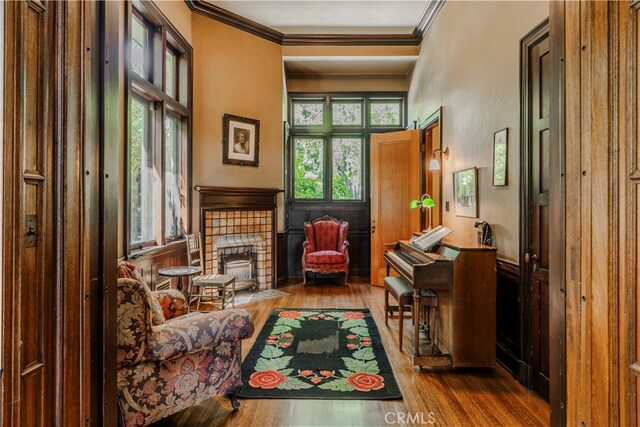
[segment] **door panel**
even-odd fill
[[[385,244],[392,243],[402,239],[410,239],[413,231],[419,231],[420,225],[420,209],[409,209],[410,200],[420,197],[420,159],[419,134],[417,130],[372,135],[371,142],[371,283],[375,285],[382,285],[386,274],[385,263],[383,259]]]
[[[531,325],[532,387],[547,400],[549,395],[549,250],[549,191],[550,183],[549,106],[550,90],[549,92],[550,65],[549,40],[547,36],[530,50],[531,78],[530,84],[531,90],[530,121],[531,136],[530,155],[531,186],[529,190],[530,210],[530,236],[529,245],[531,304]]]
[[[12,391],[11,406],[4,398],[3,415],[5,425],[47,425],[50,421],[46,414],[54,414],[53,386],[55,373],[54,346],[55,327],[54,278],[55,257],[51,256],[53,252],[53,192],[54,188],[53,159],[53,57],[55,36],[53,32],[54,12],[38,1],[6,3],[6,69],[16,72],[6,73],[5,124],[5,169],[4,242],[6,253],[4,260],[4,325],[4,349],[9,351],[4,356],[3,389]]]

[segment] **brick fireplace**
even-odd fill
[[[200,229],[203,240],[204,269],[206,274],[222,273],[223,261],[226,256],[237,254],[248,254],[254,263],[253,271],[257,290],[275,288],[276,281],[275,262],[277,194],[283,190],[274,189],[197,186],[195,188],[200,194]]]

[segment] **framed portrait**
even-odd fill
[[[477,192],[477,167],[467,168],[453,173],[454,192],[455,212],[456,216],[471,217],[476,218],[478,217]]]
[[[259,141],[260,121],[230,114],[224,114],[223,119],[223,164],[258,167],[259,161]]]
[[[493,186],[507,186],[508,166],[508,129],[506,128],[494,133],[493,150]]]

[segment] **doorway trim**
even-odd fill
[[[420,167],[421,182],[420,183],[421,189],[420,193],[422,194],[426,193],[428,166],[428,162],[431,154],[426,152],[426,138],[425,134],[426,130],[437,124],[438,128],[439,147],[443,147],[442,109],[441,105],[440,107],[419,124],[420,149],[422,156]],[[442,206],[443,182],[442,165],[439,171],[439,194],[438,203],[439,218],[440,222],[443,223],[443,210]],[[424,220],[424,216],[421,215],[421,229],[425,229],[425,225],[422,223]]]
[[[5,19],[4,14],[4,2],[0,2],[0,23],[2,23],[2,30],[0,30],[0,114],[4,117],[4,99],[5,73],[4,56],[6,50],[4,32],[6,27],[4,24]],[[4,276],[3,263],[0,262],[0,331],[3,331],[3,316]],[[3,155],[0,158],[0,177],[4,177],[4,118],[0,122],[0,149]],[[4,228],[4,179],[0,179],[0,223]],[[2,375],[4,364],[3,356],[4,352],[4,334],[0,332],[0,385],[2,382]],[[0,239],[0,260],[4,259],[4,239]],[[0,425],[3,425],[2,418],[2,405],[0,405]],[[0,387],[0,403],[2,400],[2,387]]]
[[[550,223],[549,307],[550,349],[550,369],[549,400],[551,411],[550,421],[553,426],[566,426],[566,366],[565,343],[565,248],[564,147],[565,143],[564,138],[564,20],[557,19],[551,22],[547,18],[537,26],[521,40],[520,63],[520,114],[520,160],[521,164],[520,197],[520,244],[521,308],[521,325],[523,358],[528,365],[527,386],[531,386],[531,355],[530,351],[531,337],[530,333],[531,317],[531,291],[528,280],[528,267],[524,261],[524,255],[528,250],[529,232],[526,226],[530,221],[529,194],[527,190],[530,185],[529,155],[531,143],[529,131],[529,104],[530,100],[528,50],[534,45],[538,43],[540,39],[548,34],[551,59],[550,79],[552,89],[550,103],[550,217],[556,219]],[[563,14],[550,14],[557,17]],[[552,3],[551,8],[558,7]]]

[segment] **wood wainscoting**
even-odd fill
[[[149,286],[153,290],[169,288],[169,282],[171,288],[177,288],[177,279],[168,280],[168,278],[159,275],[158,270],[162,268],[187,264],[187,250],[185,240],[180,240],[161,247],[139,252],[129,256],[129,260],[136,266]]]
[[[520,278],[520,270],[518,264],[502,259],[497,259],[497,301],[496,314],[497,318],[496,353],[497,359],[510,373],[516,377],[521,384],[528,386],[527,372],[528,374],[526,332],[529,327],[529,320],[525,317],[527,312],[522,306],[526,300],[523,296],[522,284]]]

